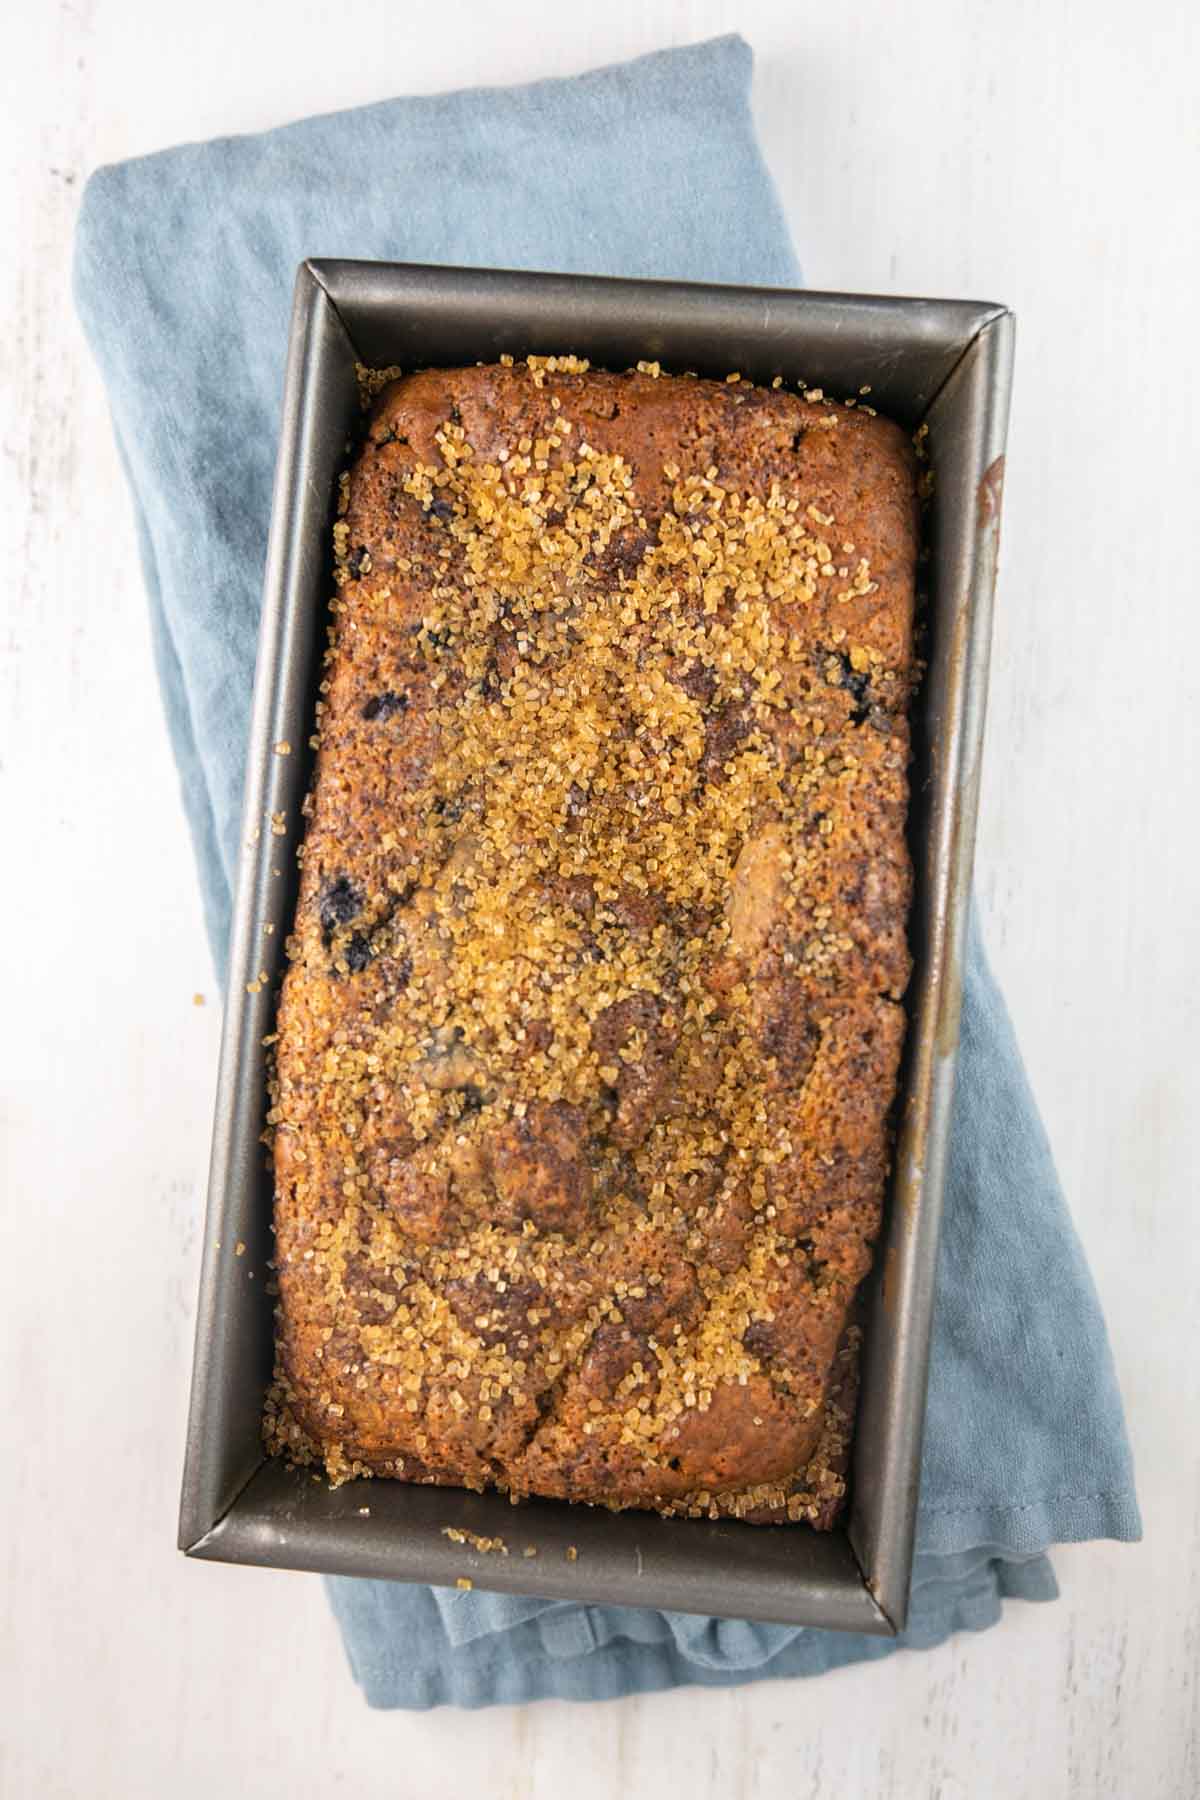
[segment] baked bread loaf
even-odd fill
[[[674,1512],[831,1525],[842,1497],[855,1397],[855,1299],[880,1223],[892,1102],[904,1030],[910,868],[905,839],[917,515],[914,455],[906,434],[862,405],[660,373],[656,364],[620,376],[555,357],[422,373],[394,381],[379,397],[335,525],[337,596],[321,694],[301,886],[278,1019],[273,1124],[278,1282],[278,1376],[266,1419],[270,1446],[342,1478],[361,1473]]]

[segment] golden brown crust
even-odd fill
[[[910,873],[904,838],[916,524],[913,452],[900,430],[862,410],[731,383],[600,373],[554,358],[523,365],[427,371],[386,388],[348,483],[336,534],[339,590],[319,717],[319,756],[279,1023],[274,1111],[280,1374],[267,1425],[272,1447],[323,1459],[334,1479],[357,1471],[670,1511],[832,1523],[843,1492],[858,1342],[851,1311],[880,1221],[890,1108],[903,1036]]]

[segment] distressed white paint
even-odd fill
[[[8,1800],[209,1794],[554,1797],[689,1791],[698,1800],[759,1796],[1183,1797],[1196,1793],[1200,1584],[1196,1062],[1199,888],[1194,816],[1198,739],[1196,294],[1197,34],[1185,0],[827,5],[827,0],[608,0],[602,5],[270,1],[161,6],[146,0],[21,1],[6,23],[0,131],[3,623],[0,638],[0,995],[4,1176],[0,1674],[0,1793]],[[552,1705],[480,1715],[369,1716],[352,1688],[316,1581],[186,1564],[172,1549],[217,1011],[152,672],[130,517],[100,393],[66,298],[70,237],[81,180],[100,161],[399,92],[564,72],[738,25],[759,50],[756,114],[812,284],[995,297],[1017,306],[1021,332],[979,869],[991,938],[1110,1319],[1139,1458],[1147,1544],[1061,1551],[1062,1603],[1013,1611],[993,1634],[817,1682],[674,1694],[589,1709]]]

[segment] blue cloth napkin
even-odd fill
[[[292,279],[307,254],[793,285],[800,275],[751,123],[749,47],[732,35],[566,80],[389,102],[245,137],[178,148],[95,172],[83,194],[76,259],[76,302],[108,388],[115,431],[133,495],[165,708],[194,837],[214,956],[224,966],[237,850],[244,755]],[[1064,1203],[1005,1010],[972,927],[936,1313],[911,1622],[898,1645],[917,1649],[996,1621],[1004,1598],[1051,1599],[1057,1590],[1045,1549],[1053,1542],[1140,1536],[1129,1449],[1102,1315]],[[810,1674],[894,1652],[895,1641],[638,1609],[588,1607],[364,1580],[327,1583],[355,1676],[372,1706],[482,1705],[551,1696],[588,1699],[690,1683],[724,1685],[766,1676]]]

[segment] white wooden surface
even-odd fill
[[[1196,519],[1197,35],[1186,0],[930,1],[915,9],[879,0],[608,0],[602,5],[264,1],[164,7],[155,0],[20,0],[4,34],[2,164],[0,788],[3,1170],[0,1782],[4,1800],[212,1794],[538,1797],[689,1792],[698,1800],[759,1796],[1188,1796],[1196,1794],[1200,1577],[1196,1058],[1200,891],[1195,822],[1200,660]],[[1147,1543],[1062,1550],[1060,1604],[1013,1610],[994,1633],[816,1682],[471,1715],[370,1716],[356,1697],[316,1580],[187,1564],[172,1550],[218,1011],[155,688],[129,512],[99,390],[65,288],[80,183],[101,161],[397,93],[566,72],[736,26],[757,46],[759,127],[813,285],[1003,298],[1021,318],[979,881],[992,941],[1109,1317],[1139,1459]]]

